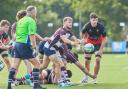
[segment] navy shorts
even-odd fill
[[[20,43],[16,42],[14,46],[14,58],[27,59],[29,59],[34,58],[33,51],[30,45],[24,43]]]
[[[45,55],[48,56],[55,54],[56,54],[56,51],[54,50],[52,50],[49,48],[44,47],[43,50]]]
[[[38,50],[40,54],[44,55],[44,49],[43,51],[44,45],[46,42],[47,41],[42,41],[44,42],[40,42],[38,46]]]

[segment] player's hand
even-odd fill
[[[102,53],[102,50],[98,50],[96,53],[96,55],[100,55],[101,57]]]
[[[42,40],[45,41],[49,41],[51,39],[48,37],[46,37]]]
[[[78,42],[74,41],[76,42],[72,41],[71,44],[72,45],[78,45],[80,43]]]

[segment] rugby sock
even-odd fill
[[[11,68],[9,72],[8,80],[8,84],[7,89],[11,89],[11,84],[14,78],[15,72],[16,74],[16,69],[15,68]]]
[[[33,77],[34,89],[37,88],[38,88],[39,84],[39,69],[35,68],[34,67],[32,75]]]

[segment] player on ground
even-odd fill
[[[36,17],[37,11],[35,6],[28,6],[26,10],[27,11],[27,15],[22,18],[17,22],[16,27],[16,42],[14,46],[14,59],[12,63],[12,68],[10,70],[8,78],[8,84],[7,89],[12,89],[11,86],[11,84],[13,80],[14,76],[16,72],[16,70],[20,64],[21,63],[21,59],[28,60],[33,64],[34,68],[33,69],[33,73],[32,71],[34,85],[33,89],[47,89],[45,88],[41,88],[43,87],[39,86],[39,69],[40,65],[38,61],[35,56],[36,52],[36,41],[35,36],[37,27],[36,26]]]
[[[0,23],[0,55],[1,57],[4,61],[7,66],[8,70],[10,69],[10,64],[11,66],[9,58],[8,51],[11,47],[10,45],[9,47],[10,37],[9,38],[8,33],[10,25],[9,21],[5,20],[2,20]]]
[[[100,63],[103,51],[103,48],[106,42],[106,33],[104,27],[101,23],[98,22],[98,17],[95,13],[91,13],[90,16],[90,21],[86,24],[84,26],[81,31],[81,36],[85,44],[90,43],[94,45],[94,52],[91,53],[85,52],[85,66],[88,70],[89,72],[90,68],[90,63],[92,54],[95,53],[96,62],[95,63],[94,71],[94,75],[97,76],[99,72],[100,67]],[[88,76],[85,75],[85,76],[81,82],[83,83],[87,83],[88,81]],[[97,80],[95,79],[94,78],[93,83],[97,83]]]

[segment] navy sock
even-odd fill
[[[9,72],[8,80],[8,84],[7,89],[11,89],[11,84],[14,78],[15,72],[16,74],[16,69],[15,68],[11,68]]]
[[[39,69],[35,68],[34,67],[32,75],[33,77],[34,88],[38,88],[39,84]]]

